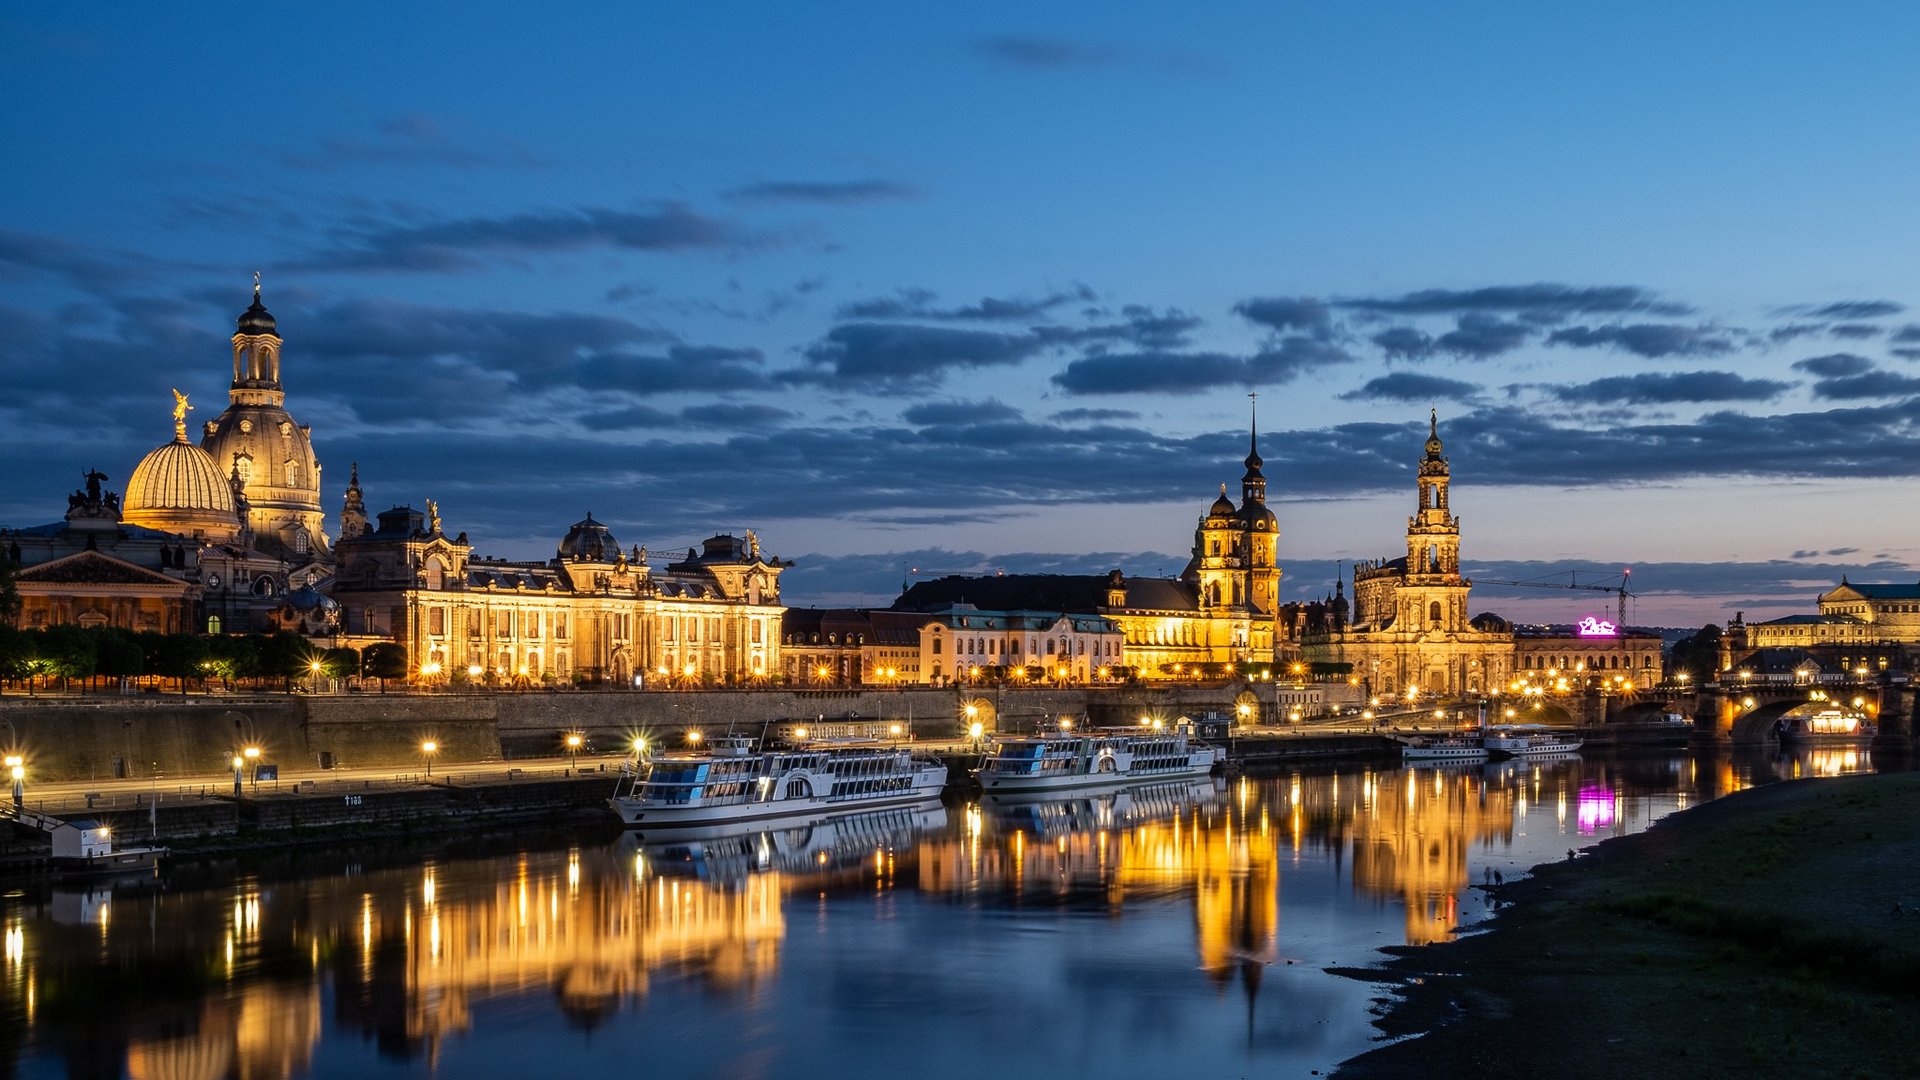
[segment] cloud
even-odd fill
[[[1609,348],[1627,351],[1646,358],[1660,358],[1669,356],[1704,357],[1721,355],[1735,350],[1737,344],[1727,331],[1713,326],[1692,327],[1672,324],[1615,325],[1591,327],[1583,325],[1555,331],[1546,338],[1546,344],[1588,348]]]
[[[1068,423],[1097,422],[1140,419],[1141,414],[1130,410],[1095,408],[1075,408],[1056,412],[1049,418],[1056,422]]]
[[[904,289],[896,296],[852,302],[844,305],[836,311],[836,318],[865,320],[917,318],[958,321],[1016,321],[1040,318],[1053,309],[1070,302],[1092,300],[1096,295],[1083,285],[1072,290],[1055,292],[1034,299],[1005,299],[985,297],[974,304],[942,309],[933,305],[937,295],[926,289]]]
[[[1851,340],[1862,340],[1878,336],[1883,332],[1883,328],[1873,324],[1857,323],[1840,323],[1830,326],[1829,331],[1832,337]]]
[[[1010,334],[922,325],[857,322],[833,327],[822,340],[804,350],[806,359],[837,381],[927,382],[954,368],[976,368],[1017,364],[1041,351],[1046,343],[1030,334]]]
[[[1307,372],[1321,367],[1350,362],[1355,358],[1338,346],[1311,338],[1295,336],[1278,340],[1249,357],[1213,352],[1167,352],[1155,351],[1082,357],[1051,378],[1053,383],[1071,394],[1163,393],[1192,394],[1229,385],[1255,386],[1284,384]]]
[[[1423,359],[1433,350],[1433,337],[1415,328],[1406,326],[1394,326],[1378,332],[1369,339],[1382,349],[1389,359]]]
[[[1889,341],[1893,343],[1920,343],[1920,325],[1909,324],[1900,328],[1890,336]]]
[[[1548,392],[1557,399],[1571,403],[1608,403],[1653,404],[1706,403],[1770,400],[1791,389],[1794,384],[1764,379],[1749,379],[1730,372],[1707,371],[1676,373],[1645,373],[1605,378],[1578,385],[1549,387]]]
[[[460,144],[448,135],[431,116],[416,113],[389,118],[378,123],[371,137],[363,135],[333,135],[319,137],[315,151],[293,152],[281,155],[283,165],[313,171],[330,171],[349,166],[376,165],[433,165],[460,169],[497,168],[538,168],[551,163],[497,135],[487,140],[486,148]]]
[[[1117,63],[1122,55],[1110,47],[1092,46],[1063,39],[1007,35],[997,35],[974,41],[974,47],[992,60],[1008,66],[1042,70],[1055,70],[1102,67]]]
[[[794,412],[768,405],[744,403],[717,403],[712,405],[692,406],[682,409],[680,415],[683,420],[706,426],[731,430],[761,428],[782,424],[797,417]]]
[[[475,269],[483,265],[476,253],[515,255],[601,248],[634,251],[672,251],[743,246],[748,241],[735,224],[695,212],[679,203],[664,203],[649,212],[593,208],[493,217],[474,217],[418,226],[394,225],[349,229],[341,244],[310,256],[308,265],[323,269],[421,272],[455,272]]]
[[[957,401],[918,404],[905,410],[902,415],[907,422],[919,425],[945,425],[1016,421],[1023,420],[1023,415],[1018,409],[995,400],[975,402]]]
[[[852,204],[914,199],[921,195],[920,190],[910,185],[879,179],[861,179],[845,181],[770,181],[751,184],[725,192],[722,197],[730,201],[748,203],[796,203]]]
[[[1331,336],[1332,330],[1331,310],[1325,301],[1305,296],[1292,298],[1270,298],[1245,300],[1234,305],[1232,311],[1253,322],[1277,331],[1296,331],[1319,337]]]
[[[1496,286],[1465,290],[1429,289],[1386,298],[1352,298],[1333,301],[1334,306],[1385,314],[1415,315],[1458,314],[1473,312],[1524,314],[1532,321],[1560,321],[1576,315],[1646,312],[1663,315],[1683,315],[1692,312],[1686,305],[1660,299],[1656,293],[1634,286],[1579,287],[1552,283],[1538,283],[1526,285]]]
[[[1796,323],[1777,327],[1769,331],[1769,339],[1775,343],[1785,343],[1801,337],[1817,335],[1828,331],[1828,326],[1824,324],[1804,324]]]
[[[673,413],[645,406],[636,405],[621,409],[586,413],[579,416],[580,423],[588,429],[595,431],[629,431],[642,429],[670,430],[679,420]]]
[[[1482,391],[1478,385],[1462,381],[1408,372],[1398,372],[1372,379],[1358,389],[1338,395],[1344,400],[1374,400],[1400,402],[1450,401],[1464,401],[1476,396]]]
[[[1813,393],[1816,398],[1828,400],[1854,400],[1905,397],[1920,395],[1920,378],[1888,372],[1868,372],[1850,376],[1821,379],[1814,384]]]
[[[178,264],[165,266],[149,256],[127,251],[97,253],[65,240],[54,237],[0,228],[0,278],[46,276],[62,280],[90,292],[189,268]]]
[[[1806,304],[1789,306],[1778,310],[1782,314],[1803,316],[1814,319],[1850,320],[1855,321],[1882,318],[1902,313],[1907,309],[1904,305],[1889,300],[1856,300],[1834,302],[1821,305]]]
[[[1794,363],[1791,368],[1822,378],[1842,378],[1863,374],[1875,368],[1873,361],[1866,357],[1847,353],[1837,353],[1803,359]]]
[[[1504,321],[1495,316],[1469,312],[1456,320],[1456,328],[1435,338],[1432,343],[1432,351],[1451,354],[1470,359],[1485,359],[1511,351],[1526,343],[1532,333],[1531,328],[1516,322]]]

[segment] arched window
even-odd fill
[[[1442,604],[1438,601],[1433,601],[1430,605],[1429,617],[1431,622],[1437,626],[1442,622]]]
[[[932,648],[931,650],[934,655],[940,655],[943,650],[943,641],[940,637],[936,636],[932,638]]]

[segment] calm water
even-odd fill
[[[1371,987],[1321,970],[1373,962],[1378,946],[1439,941],[1486,914],[1479,882],[1645,826],[1668,811],[1776,777],[1868,769],[1864,754],[1818,751],[1793,759],[1602,758],[1413,770],[1328,769],[1070,800],[958,806],[694,841],[623,837],[500,839],[491,852],[300,856],[176,869],[160,884],[85,891],[29,882],[0,900],[0,1061],[16,1076],[242,1077],[519,1076],[769,1077],[1305,1076],[1368,1048]]]

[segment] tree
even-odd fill
[[[186,694],[189,679],[205,678],[208,673],[204,665],[208,657],[207,641],[198,635],[186,634],[170,634],[164,636],[155,654],[154,674],[177,679],[182,695]]]
[[[319,674],[327,678],[344,678],[360,674],[362,658],[359,651],[349,647],[337,647],[324,650],[319,656],[322,666]],[[311,671],[311,660],[308,667]]]
[[[307,639],[290,631],[280,631],[264,639],[259,652],[259,670],[262,675],[283,680],[285,692],[292,693],[293,679],[309,675],[313,647]]]
[[[97,655],[92,637],[82,628],[72,625],[59,625],[48,628],[41,635],[41,653],[47,673],[62,678],[63,686],[72,680],[90,678],[96,671]]]
[[[395,679],[404,680],[408,674],[408,654],[404,645],[393,642],[378,642],[368,646],[362,656],[362,671],[367,676],[381,680],[383,693],[386,680]]]
[[[1675,643],[1670,653],[1667,666],[1669,672],[1676,675],[1683,672],[1696,681],[1704,681],[1718,671],[1720,643],[1723,631],[1718,625],[1708,624],[1691,636]]]
[[[145,669],[144,649],[134,635],[124,630],[110,627],[101,627],[88,631],[93,640],[97,658],[96,674],[118,680],[123,691],[127,679],[140,676]]]
[[[16,680],[24,678],[28,675],[33,654],[33,644],[30,635],[0,621],[0,680]]]
[[[234,680],[251,678],[259,674],[259,647],[265,639],[258,635],[243,636],[218,636],[207,639],[208,653],[205,665],[210,677],[219,678],[229,690]]]

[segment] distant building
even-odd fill
[[[1517,628],[1514,632],[1514,679],[1540,683],[1549,678],[1590,676],[1617,689],[1644,689],[1664,680],[1663,641],[1657,632],[1620,628],[1609,622],[1596,620],[1586,625]]]

